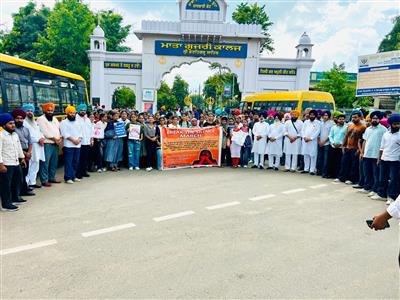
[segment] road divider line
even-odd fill
[[[162,216],[154,218],[152,219],[156,222],[159,222],[168,220],[177,218],[186,216],[195,214],[195,212],[193,211],[183,211],[185,212],[181,212],[173,214]]]
[[[206,207],[207,210],[213,210],[223,208],[229,207],[237,205],[241,204],[240,203],[239,201],[235,201],[233,202],[229,202],[216,205]]]
[[[258,201],[271,198],[275,197],[277,195],[271,194],[268,194],[264,195],[258,196],[250,198],[248,199],[251,201]]]
[[[303,188],[299,188],[297,189],[289,190],[281,192],[284,194],[291,194],[299,192],[305,191],[307,190]]]
[[[311,186],[308,188],[315,189],[322,188],[327,186],[327,184],[320,184],[318,185]]]
[[[57,244],[57,241],[54,239],[50,240],[47,240],[39,242],[21,246],[0,250],[0,254],[1,256],[29,250],[40,248],[52,245]]]
[[[93,231],[81,233],[82,236],[85,237],[89,237],[103,234],[117,231],[135,227],[136,225],[132,223],[127,223],[129,224],[124,224],[116,226],[105,228]]]

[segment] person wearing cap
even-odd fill
[[[45,140],[43,135],[37,123],[34,118],[35,108],[33,104],[25,104],[22,108],[26,113],[26,117],[23,124],[29,131],[32,143],[32,156],[29,162],[28,172],[26,178],[27,183],[30,188],[40,188],[41,186],[36,184],[36,179],[39,169],[40,161],[45,161],[44,144]]]
[[[18,210],[18,206],[14,204],[20,204],[27,201],[20,198],[20,193],[23,179],[21,165],[26,167],[25,156],[23,152],[19,138],[17,133],[15,133],[15,123],[12,115],[6,113],[4,114],[0,114],[0,125],[3,129],[0,133],[0,194],[3,210],[12,211]]]
[[[360,155],[364,171],[364,181],[363,188],[359,191],[363,193],[368,193],[369,197],[375,196],[378,191],[379,179],[379,171],[377,163],[379,155],[380,147],[383,135],[388,131],[384,126],[379,123],[382,118],[382,113],[379,111],[374,111],[370,113],[371,122],[371,126],[367,128],[363,136],[362,149]]]
[[[93,147],[94,141],[94,126],[87,115],[87,104],[79,104],[76,110],[77,114],[76,115],[76,120],[80,125],[82,132],[82,137],[80,151],[78,168],[77,170],[76,177],[81,180],[84,177],[91,177],[88,173],[88,167],[90,148]]]
[[[321,127],[320,121],[316,120],[317,114],[317,110],[310,110],[308,116],[309,114],[309,119],[304,122],[302,129],[302,145],[301,152],[304,157],[304,169],[301,173],[308,173],[311,175],[315,175],[317,158],[318,148],[318,137],[320,133]]]
[[[400,114],[394,114],[387,120],[390,125],[390,130],[383,135],[378,159],[379,167],[379,182],[377,195],[371,197],[371,199],[378,200],[387,200],[386,204],[390,204],[399,194],[399,184],[400,178],[399,174],[400,166]]]
[[[60,129],[63,140],[64,171],[64,179],[65,183],[69,184],[73,184],[74,182],[78,182],[81,180],[77,176],[77,172],[79,164],[79,160],[81,144],[83,137],[83,130],[80,122],[76,121],[76,110],[74,106],[68,105],[65,111],[67,118],[62,121],[60,125]]]
[[[339,174],[341,161],[343,153],[342,150],[342,146],[344,138],[347,128],[346,121],[346,117],[343,113],[339,115],[336,115],[337,120],[335,125],[331,128],[329,136],[330,144],[331,148],[330,149],[330,156],[328,170],[329,177],[335,178],[335,182],[339,182],[338,176]]]
[[[360,149],[359,144],[360,140],[366,129],[366,125],[361,122],[362,115],[361,111],[357,110],[353,110],[350,116],[352,122],[347,127],[344,139],[343,144],[342,150],[343,154],[341,162],[341,167],[338,179],[342,182],[349,184],[357,184],[359,179],[359,159]]]
[[[328,177],[328,172],[329,156],[330,144],[329,137],[330,131],[334,123],[331,119],[331,112],[328,110],[323,112],[322,111],[321,126],[320,134],[318,138],[318,144],[317,167],[317,175],[321,175],[324,179]]]
[[[23,151],[25,157],[26,165],[22,170],[23,176],[21,191],[21,196],[35,196],[31,188],[29,188],[26,179],[28,172],[29,162],[32,156],[32,141],[30,133],[28,129],[23,125],[25,117],[26,119],[26,114],[24,110],[20,109],[15,109],[12,113],[15,123],[15,131],[18,135]]]
[[[301,134],[303,122],[298,119],[300,113],[296,110],[292,110],[290,113],[290,119],[284,123],[284,142],[285,164],[285,171],[287,172],[292,171],[290,172],[295,172],[297,168],[298,156],[300,152],[301,142]]]
[[[46,187],[50,187],[52,183],[57,184],[62,182],[55,178],[58,165],[59,147],[62,143],[62,140],[60,132],[60,125],[58,120],[54,116],[54,111],[55,107],[54,103],[46,103],[42,105],[43,115],[37,118],[37,123],[39,127],[45,138],[44,144],[45,160],[40,162],[39,175],[42,185]]]
[[[266,169],[273,169],[277,172],[279,169],[280,159],[282,155],[283,142],[284,126],[281,121],[282,121],[282,115],[276,112],[274,119],[274,123],[269,126],[269,130],[268,135],[269,140],[266,147],[266,154],[268,154],[268,159],[269,167]]]

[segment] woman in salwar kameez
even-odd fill
[[[119,129],[118,118],[118,113],[112,113],[112,120],[109,121],[105,130],[106,149],[105,150],[105,161],[107,161],[112,171],[118,171],[118,163],[123,160],[123,137],[118,134]],[[124,128],[122,123],[121,121],[122,128]]]

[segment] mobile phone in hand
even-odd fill
[[[373,220],[366,220],[367,226],[372,229],[372,226]],[[387,220],[384,228],[384,229],[386,228],[390,228],[390,225],[388,221]]]

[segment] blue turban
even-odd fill
[[[14,119],[11,114],[7,113],[2,113],[4,114],[0,114],[0,126],[4,126],[5,125],[9,122],[14,121]]]
[[[30,110],[34,113],[35,112],[35,108],[33,104],[24,104],[22,107],[22,111],[23,109],[26,113],[29,109]]]
[[[394,123],[400,123],[400,114],[393,114],[388,120],[388,122],[391,126]]]
[[[87,105],[83,103],[81,105],[80,103],[77,107],[77,111],[78,113],[83,110],[87,111]]]
[[[377,116],[380,121],[383,117],[382,113],[379,111],[374,111],[370,113],[370,117],[371,119],[375,116]]]
[[[351,118],[354,114],[357,114],[360,118],[362,115],[362,114],[360,110],[356,109],[352,111],[350,115]]]

